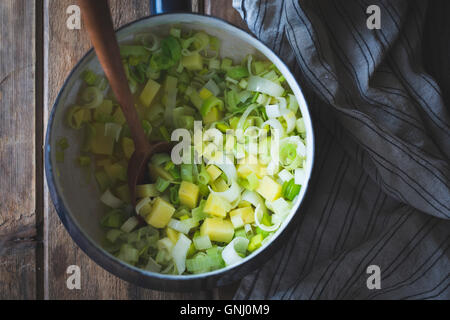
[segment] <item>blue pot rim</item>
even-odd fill
[[[167,275],[148,271],[130,265],[118,259],[103,249],[85,233],[79,227],[67,209],[62,198],[57,190],[54,172],[51,161],[51,149],[50,145],[53,123],[57,107],[64,91],[69,81],[75,72],[90,55],[95,50],[91,47],[83,56],[71,70],[59,92],[51,110],[47,125],[46,135],[44,149],[44,164],[47,183],[49,192],[56,211],[61,221],[71,237],[86,255],[107,271],[122,279],[143,287],[171,290],[171,288],[164,288],[160,285],[148,285],[137,280],[143,277],[158,280],[184,282],[188,283],[197,280],[201,280],[234,271],[240,268],[259,257],[262,257],[264,252],[267,252],[287,230],[286,228],[274,239],[261,249],[256,255],[247,257],[245,261],[240,264],[206,273],[194,275]],[[115,30],[117,32],[141,21],[157,17],[168,15],[190,15],[206,17],[220,21],[245,33],[257,41],[275,56],[276,56],[291,74],[292,73],[283,60],[271,49],[253,35],[233,24],[220,18],[197,13],[172,12],[151,16],[146,16],[128,23]],[[312,145],[311,176],[313,172],[315,163],[315,138],[313,122],[311,117],[311,135]],[[295,216],[300,211],[306,199],[309,189],[309,183],[307,189],[296,211]],[[308,104],[305,99],[306,107],[310,115]],[[293,224],[293,219],[288,222]]]

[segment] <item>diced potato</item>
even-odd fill
[[[156,228],[162,228],[166,227],[175,212],[175,208],[170,204],[158,196],[153,204],[152,210],[145,220],[150,225]]]
[[[151,104],[153,100],[159,91],[161,87],[161,85],[153,80],[149,79],[140,96],[140,101],[145,107],[149,107]]]
[[[178,240],[179,234],[178,232],[171,228],[167,227],[166,230],[167,237],[174,243],[175,245]]]
[[[273,201],[281,197],[282,187],[282,186],[268,176],[265,176],[262,180],[257,190],[256,190],[265,200],[269,201]]]
[[[130,159],[133,154],[135,150],[135,148],[134,141],[131,139],[127,137],[124,137],[122,140],[122,149],[127,159]]]
[[[149,170],[150,176],[155,182],[159,176],[160,177],[166,180],[172,181],[173,179],[172,175],[161,167],[155,166],[151,164],[149,164]]]
[[[263,167],[258,163],[258,159],[253,155],[249,154],[249,155],[240,161],[238,166],[237,169],[238,176],[242,178],[246,178],[251,174],[253,173],[259,178],[263,177],[262,173],[265,173],[265,167]]]
[[[252,207],[251,206],[247,207],[249,206],[237,209],[236,209],[230,212],[230,217],[232,217],[236,215],[241,215],[242,219],[245,224],[250,224],[255,222],[254,215],[254,211]]]
[[[187,69],[192,71],[197,70],[202,70],[203,66],[203,59],[199,53],[195,53],[189,56],[183,56],[181,62],[184,68],[185,67]]]
[[[222,113],[215,107],[213,107],[203,118],[203,122],[204,120],[205,124],[209,124],[215,122],[216,122],[222,119]]]
[[[192,209],[198,206],[197,205],[199,194],[199,187],[196,185],[192,183],[185,181],[183,181],[180,186],[179,193],[179,197],[181,204],[182,204]]]
[[[229,204],[226,201],[216,194],[210,193],[210,194],[207,200],[203,211],[208,214],[210,214],[217,217],[225,218],[227,214],[227,209],[229,208]]]
[[[209,165],[206,170],[209,175],[211,179],[211,181],[215,181],[222,173],[222,171],[214,165]]]
[[[228,188],[228,186],[224,179],[220,178],[219,179],[215,179],[217,180],[211,183],[211,185],[212,189],[216,192],[223,192],[227,190]]]
[[[105,125],[102,123],[94,123],[93,125],[95,132],[95,134],[91,142],[91,150],[94,154],[103,155],[112,155],[114,150],[114,137],[106,136],[105,133]]]
[[[201,236],[208,235],[212,241],[229,243],[233,239],[234,233],[234,228],[232,224],[229,220],[225,220],[218,218],[207,218],[202,225],[200,229]]]

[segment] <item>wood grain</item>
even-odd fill
[[[60,222],[49,199],[45,209],[48,219],[47,228],[48,260],[48,287],[45,297],[51,299],[204,299],[210,297],[206,292],[188,294],[159,292],[144,289],[128,284],[102,269],[91,260],[76,246]],[[75,31],[66,29],[66,9],[74,0],[46,0],[45,11],[48,24],[46,38],[47,64],[48,83],[47,108],[50,109],[65,79],[75,64],[90,47],[85,30]],[[149,14],[148,0],[115,0],[110,2],[115,26],[119,26]],[[78,265],[81,269],[81,290],[67,290],[66,285],[66,268],[71,265]]]
[[[35,70],[34,32],[35,2],[27,0],[1,0],[0,5],[0,160],[0,299],[10,299],[33,298],[36,292],[35,273],[35,238],[36,234],[35,223],[35,183],[36,171],[34,163],[35,153],[35,104],[34,96],[35,88],[33,79]]]
[[[240,15],[232,6],[232,0],[204,0],[204,14],[215,16],[227,21],[248,32],[250,32],[246,24],[242,19]]]

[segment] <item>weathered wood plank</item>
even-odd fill
[[[35,88],[33,79],[35,70],[34,16],[35,12],[35,1],[23,0],[2,0],[0,4],[0,158],[0,299],[13,299],[34,298],[36,290],[35,257],[35,181],[36,174],[35,163],[35,103],[34,96]],[[26,235],[24,239],[24,230]]]
[[[250,32],[247,26],[239,14],[232,6],[232,0],[204,0],[204,4],[205,8],[204,10],[205,14],[215,16],[227,21],[237,26],[246,31]]]
[[[125,282],[105,271],[88,258],[74,243],[60,222],[49,197],[46,204],[45,211],[48,221],[46,228],[47,232],[48,258],[48,289],[45,297],[52,299],[204,299],[209,296],[205,293],[177,294],[160,292],[142,289]],[[84,30],[66,30],[66,8],[73,3],[73,0],[46,0],[45,11],[48,24],[46,32],[47,69],[48,81],[47,85],[48,93],[46,104],[48,109],[50,109],[64,80],[75,64],[90,47],[90,43]],[[148,0],[115,0],[110,2],[115,25],[117,27],[138,18],[149,14]],[[71,265],[78,265],[81,269],[81,290],[67,290],[66,285],[66,268]]]

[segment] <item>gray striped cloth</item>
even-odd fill
[[[242,281],[234,299],[449,299],[450,189],[450,116],[449,112],[450,74],[450,25],[446,16],[450,10],[449,1],[380,0],[304,0],[234,0],[233,4],[254,34],[277,53],[290,67],[306,94],[316,130],[317,154],[310,192],[310,200],[300,214],[300,223],[285,246],[261,268]],[[365,11],[369,5],[378,5],[381,10],[381,30],[368,30],[366,23],[368,16]],[[375,264],[381,269],[381,289],[367,289],[368,276],[367,267]],[[427,24],[440,20],[442,26],[427,28]],[[434,43],[431,38],[434,34],[442,35]],[[433,76],[424,68],[427,64],[431,66]],[[435,15],[427,19],[432,10]],[[430,36],[425,29],[433,31]]]

